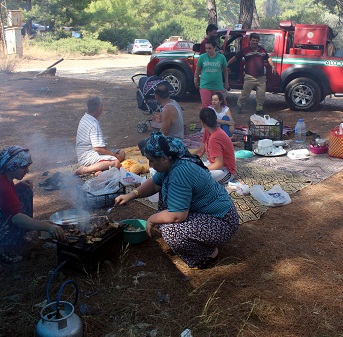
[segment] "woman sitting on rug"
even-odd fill
[[[207,157],[207,162],[204,163],[210,171],[213,178],[221,184],[226,184],[230,181],[233,180],[236,173],[236,168],[235,153],[232,141],[228,135],[219,127],[217,125],[216,115],[213,109],[209,108],[203,108],[200,112],[199,116],[204,130],[202,141],[199,147],[195,150],[195,154],[201,157],[206,153]]]
[[[226,102],[222,93],[218,92],[214,92],[212,96],[212,105],[208,106],[211,108],[215,111],[217,117],[217,121],[218,125],[222,128],[229,137],[233,137],[234,127],[235,124],[229,108],[226,104]]]
[[[179,139],[164,136],[161,132],[151,134],[145,146],[144,151],[151,167],[157,171],[153,176],[135,190],[127,194],[121,195],[116,198],[116,204],[120,205],[136,198],[145,198],[160,191],[159,212],[150,216],[146,223],[146,231],[151,237],[153,227],[157,226],[161,231],[164,239],[171,249],[176,254],[191,267],[197,267],[201,269],[207,268],[218,259],[218,246],[228,242],[238,228],[238,215],[230,197],[224,187],[214,181],[209,172],[198,156],[191,155]]]
[[[37,230],[46,231],[55,239],[60,240],[65,238],[64,233],[60,226],[54,225],[48,223],[33,219],[33,200],[32,183],[27,180],[22,180],[29,171],[29,167],[32,162],[28,149],[18,146],[9,146],[0,151],[0,262],[9,263],[19,262],[23,258],[16,254],[23,248],[25,240],[25,234],[27,230]],[[20,180],[15,186],[13,182],[13,179]]]

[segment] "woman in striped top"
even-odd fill
[[[174,253],[187,263],[189,267],[207,268],[218,259],[218,246],[227,243],[238,228],[238,215],[231,199],[224,187],[215,181],[198,156],[191,155],[179,139],[164,136],[161,132],[154,132],[150,137],[145,146],[144,151],[151,167],[157,171],[154,176],[139,187],[128,194],[117,196],[116,204],[123,204],[138,197],[148,197],[160,191],[159,211],[148,218],[146,225],[147,233],[151,236],[153,227],[157,226],[160,230],[164,239]]]

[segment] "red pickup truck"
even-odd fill
[[[217,37],[221,49],[228,61],[240,49],[248,46],[250,33],[255,32],[261,35],[260,43],[267,51],[272,58],[278,74],[272,75],[271,70],[267,65],[267,91],[273,93],[284,93],[285,99],[290,109],[307,111],[314,110],[327,95],[332,95],[343,98],[343,50],[336,50],[333,40],[335,36],[332,29],[328,25],[316,24],[312,25],[304,24],[295,24],[291,21],[282,21],[279,25],[279,29],[235,30],[226,29],[218,30]],[[147,66],[147,72],[149,76],[156,75],[168,80],[175,88],[175,98],[181,98],[188,92],[196,91],[193,81],[195,68],[199,56],[198,49],[199,45],[195,45],[192,52],[163,52],[153,55]],[[229,78],[230,87],[234,89],[241,89],[243,85],[245,63],[243,58],[230,65],[231,72]]]

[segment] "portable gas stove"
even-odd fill
[[[65,228],[66,240],[56,242],[57,246],[57,255],[59,263],[66,262],[65,266],[75,269],[81,269],[87,272],[91,272],[92,269],[97,268],[98,264],[107,259],[112,258],[119,254],[123,244],[123,231],[126,226],[123,226],[118,223],[113,223],[109,221],[107,217],[102,216],[98,217],[92,217],[88,220],[87,226],[88,232],[83,232],[79,229],[85,228],[85,224],[79,225],[74,223],[64,224],[62,222],[61,226]]]

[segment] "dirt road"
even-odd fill
[[[124,82],[131,82],[131,76],[137,73],[146,73],[146,66],[149,61],[150,57],[149,55],[136,55],[121,53],[121,54],[110,56],[101,55],[97,57],[84,57],[80,59],[65,59],[60,63],[56,65],[56,76],[82,79],[93,80],[101,80],[113,83]],[[18,72],[25,72],[29,71],[40,72],[58,60],[21,60],[16,70]]]

